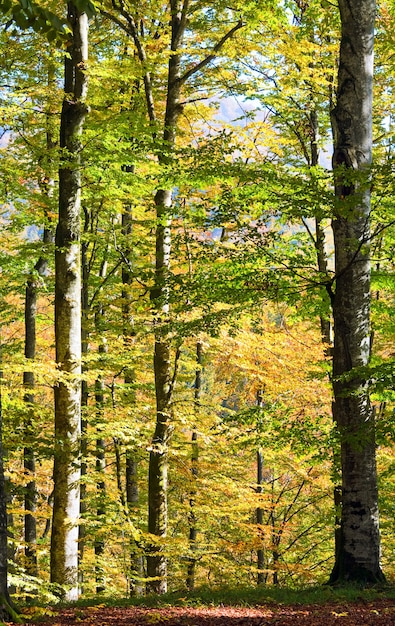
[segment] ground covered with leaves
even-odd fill
[[[42,609],[40,617],[37,613],[31,618],[26,614],[27,624],[32,626],[38,622],[50,626],[144,626],[148,625],[167,626],[263,626],[267,625],[286,626],[359,626],[363,625],[388,626],[395,625],[395,599],[377,599],[372,601],[361,600],[349,602],[301,605],[264,604],[253,607],[220,606],[210,607],[178,607],[167,606],[152,608],[139,606],[109,607],[102,605],[56,609]]]

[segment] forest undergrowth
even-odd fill
[[[216,590],[204,588],[188,594],[180,592],[158,596],[154,594],[139,598],[125,599],[108,597],[82,600],[72,605],[26,607],[22,612],[26,623],[31,625],[41,623],[56,626],[64,626],[73,624],[111,626],[124,624],[130,626],[143,626],[147,624],[174,626],[238,626],[274,624],[282,626],[299,625],[303,626],[340,624],[346,626],[375,624],[385,626],[395,624],[395,589],[392,585],[365,589],[355,586],[336,588],[326,586],[299,588],[275,587],[241,588],[224,588]]]

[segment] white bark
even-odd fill
[[[335,254],[336,284],[333,302],[334,328],[334,349],[333,362],[334,418],[339,431],[341,444],[342,495],[340,540],[334,569],[331,576],[331,582],[347,581],[374,582],[384,579],[380,567],[380,549],[375,451],[374,417],[369,397],[369,390],[363,376],[354,369],[368,365],[370,348],[370,265],[369,254],[370,232],[370,187],[369,172],[372,159],[372,95],[375,0],[339,0],[342,27],[336,107],[333,112],[333,122],[335,146],[333,160],[336,196],[333,223]]]

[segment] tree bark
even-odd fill
[[[258,495],[263,493],[263,476],[264,460],[262,448],[259,447],[256,454],[257,466],[257,484],[256,491]],[[257,567],[258,571],[257,578],[257,584],[260,585],[266,583],[267,576],[264,571],[265,565],[265,553],[263,547],[257,549]],[[258,535],[262,536],[262,529],[264,521],[264,511],[261,506],[258,505],[256,512],[256,522],[258,530]],[[257,407],[262,411],[264,406],[263,401],[263,391],[259,390],[257,393],[256,400]],[[261,422],[262,418],[258,415],[258,433],[260,434],[262,429]]]
[[[22,621],[18,616],[12,606],[10,597],[8,583],[8,549],[7,508],[6,504],[7,500],[6,485],[4,470],[3,424],[2,397],[1,383],[2,385],[3,372],[0,371],[0,621],[6,622],[11,621],[19,623]]]
[[[37,494],[35,478],[35,453],[33,444],[34,430],[33,424],[35,376],[33,371],[25,371],[23,377],[24,386],[26,390],[24,400],[27,406],[27,416],[25,423],[24,469],[30,478],[25,488],[25,506],[24,529],[26,569],[28,573],[34,576],[38,576],[36,548],[37,538],[36,520],[35,515],[37,500]],[[27,281],[25,293],[25,358],[33,360],[36,355],[36,323],[37,301],[37,279],[34,274],[44,278],[48,268],[48,250],[37,261]],[[53,165],[53,151],[56,147],[52,118],[54,113],[49,105],[46,115],[46,151],[41,161],[41,165],[43,172],[39,185],[41,192],[48,202],[52,201],[54,188]],[[46,224],[44,228],[42,241],[45,249],[54,243],[54,232],[47,210],[45,216]],[[52,89],[55,82],[55,64],[49,59],[48,76],[47,86]]]
[[[135,334],[131,298],[131,288],[133,280],[132,267],[133,262],[131,245],[133,233],[133,225],[132,206],[124,206],[124,211],[122,215],[122,233],[125,240],[124,261],[122,268],[122,299],[123,333],[125,348],[130,350],[132,339]],[[128,446],[126,450],[125,480],[126,484],[126,501],[129,514],[138,507],[140,501],[138,478],[138,463],[136,459],[136,452]],[[130,566],[129,589],[131,597],[143,595],[144,589],[144,566],[141,548],[132,536],[130,552]],[[135,404],[135,395],[132,386],[136,378],[133,368],[127,367],[125,373],[124,381],[126,389],[126,396],[130,404]]]
[[[87,109],[85,102],[87,90],[86,64],[87,60],[88,22],[87,15],[79,12],[71,1],[68,5],[68,18],[72,31],[68,55],[65,59],[65,94],[61,116],[60,147],[62,151],[62,160],[59,171],[59,219],[56,232],[55,271],[55,332],[56,360],[59,370],[59,380],[55,388],[55,431],[53,520],[51,542],[51,581],[65,586],[67,600],[78,599],[78,532],[80,481],[81,376],[81,289],[80,234],[80,201],[81,183],[80,160],[80,138]]]
[[[95,382],[96,424],[96,430],[97,434],[96,443],[96,468],[97,480],[96,484],[98,501],[96,514],[98,519],[103,520],[106,512],[105,501],[106,490],[105,477],[105,441],[102,436],[104,413],[104,394],[105,386],[103,377],[100,373]],[[105,543],[101,529],[99,528],[100,537],[96,537],[94,544],[95,559],[96,593],[100,593],[106,590],[104,570],[102,560],[105,548]],[[95,315],[95,329],[99,336],[103,329],[103,324],[105,316],[105,309],[100,305]],[[108,353],[108,346],[104,337],[99,346],[99,354],[104,355]],[[107,271],[107,262],[105,258],[101,264],[100,273],[100,278],[105,279]]]
[[[155,284],[151,295],[156,311],[154,361],[156,404],[156,427],[152,442],[149,463],[149,501],[148,532],[158,539],[151,548],[147,556],[148,591],[162,593],[167,592],[167,561],[163,551],[163,542],[167,533],[167,471],[168,443],[171,433],[171,398],[172,394],[171,347],[170,339],[162,335],[160,324],[169,315],[169,290],[168,279],[170,267],[172,190],[159,189],[155,196],[157,222],[156,233],[156,265]],[[163,138],[163,151],[159,158],[160,163],[168,164],[175,146],[177,124],[180,113],[181,69],[181,57],[179,51],[185,28],[185,7],[177,0],[171,0],[171,53],[168,66],[167,91]]]
[[[96,514],[98,519],[103,520],[106,512],[105,501],[106,492],[105,475],[106,460],[105,462],[105,441],[101,435],[103,417],[104,399],[104,382],[101,376],[96,379],[95,388],[96,412],[98,420],[97,426],[96,451],[97,494],[98,502]],[[96,593],[100,593],[106,590],[104,570],[102,562],[105,546],[102,530],[99,527],[100,538],[96,537],[94,544],[95,559]],[[104,354],[108,351],[106,344],[100,344],[99,349],[100,353]]]
[[[368,365],[370,354],[370,266],[369,251],[370,229],[370,169],[372,158],[372,90],[375,6],[374,0],[339,0],[341,20],[341,38],[336,106],[333,111],[334,145],[333,165],[335,180],[335,207],[332,225],[334,235],[336,284],[333,300],[334,334],[333,368],[334,418],[340,436],[342,480],[340,539],[334,567],[330,579],[331,584],[352,581],[366,583],[384,581],[380,565],[380,545],[376,467],[374,414],[370,403],[368,383],[357,369]]]
[[[197,525],[197,518],[195,509],[197,490],[199,451],[197,424],[196,422],[192,430],[191,443],[191,488],[189,498],[189,513],[188,517],[189,529],[189,547],[191,555],[188,564],[186,584],[188,591],[193,591],[195,587],[196,557],[194,556],[197,546],[197,538],[198,534]],[[199,417],[202,386],[203,342],[198,341],[196,345],[196,365],[194,391],[194,399],[195,421],[197,422]]]
[[[139,506],[140,497],[138,479],[138,464],[135,452],[131,450],[126,450],[126,466],[125,470],[126,486],[126,498],[129,514]],[[141,548],[132,537],[131,543],[130,562],[130,576],[129,591],[131,597],[140,596],[144,594],[144,566]]]
[[[37,497],[35,478],[35,452],[32,444],[33,424],[32,414],[34,399],[34,371],[25,371],[23,375],[23,381],[25,389],[24,400],[27,410],[27,415],[24,426],[25,441],[24,450],[24,468],[29,477],[24,496],[25,508],[24,530],[25,548],[26,571],[33,576],[37,576],[37,563],[36,548],[37,536],[35,516]],[[36,349],[36,323],[37,295],[36,282],[31,275],[27,283],[25,293],[25,358],[34,360]]]
[[[34,395],[35,378],[33,371],[24,371],[23,380],[25,389],[24,400],[27,406],[28,415],[25,424],[24,469],[28,473],[29,481],[25,488],[25,511],[24,528],[26,571],[33,576],[38,576],[36,550],[37,536],[35,512],[37,500],[37,494],[35,478],[35,453],[32,441],[34,434],[32,413],[35,400]],[[34,359],[36,354],[36,323],[37,301],[37,282],[32,274],[27,281],[25,293],[25,359]],[[44,276],[47,268],[48,262],[45,257],[40,257],[34,269],[40,276]],[[54,239],[52,230],[44,227],[43,244],[52,244]]]
[[[79,588],[81,595],[84,591],[84,579],[83,566],[86,538],[86,532],[85,519],[87,511],[86,492],[86,485],[84,479],[87,473],[88,435],[88,423],[87,416],[89,397],[89,390],[88,383],[84,375],[81,384],[81,436],[80,449],[81,461],[80,470],[81,474],[80,495],[80,517],[78,529],[79,533],[78,540],[78,566]],[[82,278],[81,297],[81,355],[82,361],[88,355],[89,349],[89,290],[90,264],[88,258],[88,253],[89,243],[84,240],[81,245],[81,274]],[[84,206],[84,234],[88,232],[91,224],[91,212]],[[82,362],[82,374],[88,370],[86,363]]]

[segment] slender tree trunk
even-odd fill
[[[152,293],[152,297],[156,312],[154,362],[156,405],[156,426],[151,448],[149,464],[149,502],[148,531],[157,539],[147,556],[148,591],[164,594],[167,590],[167,560],[163,550],[163,542],[167,533],[167,494],[168,444],[172,428],[171,402],[172,390],[171,348],[170,339],[161,333],[161,324],[169,315],[169,285],[168,280],[170,268],[172,198],[171,190],[159,189],[155,196],[157,221],[156,234],[156,268],[155,285]],[[179,52],[185,28],[185,17],[182,13],[182,4],[176,0],[171,0],[171,52],[168,69],[166,109],[164,124],[163,143],[163,152],[159,161],[165,165],[168,164],[175,145],[177,124],[180,113],[180,90],[181,58]]]
[[[106,489],[104,477],[105,467],[105,441],[102,436],[104,401],[104,382],[103,377],[100,373],[95,382],[96,422],[96,429],[97,433],[96,442],[96,465],[97,481],[96,485],[97,489],[98,504],[96,513],[98,520],[104,519],[105,513],[105,499]],[[103,535],[99,527],[100,538],[95,538],[94,548],[96,561],[95,565],[96,585],[96,592],[99,593],[105,591],[105,580],[102,562],[105,546]],[[95,315],[95,328],[100,336],[102,330],[105,313],[104,309],[101,305]],[[105,355],[108,351],[108,347],[104,337],[99,346],[99,351],[100,355]],[[107,271],[107,262],[105,258],[101,264],[100,273],[100,278],[105,279]]]
[[[96,411],[98,420],[97,427],[96,450],[97,495],[98,498],[97,515],[98,520],[103,520],[106,512],[105,507],[105,501],[106,487],[104,478],[105,466],[105,441],[101,435],[104,401],[104,382],[102,377],[98,377],[95,386],[95,391]],[[96,592],[99,593],[105,591],[105,583],[104,570],[102,562],[105,547],[105,543],[102,535],[102,531],[99,527],[101,537],[95,539],[94,548],[96,561],[95,565],[96,587]],[[107,353],[107,346],[102,344],[99,349],[102,354]]]
[[[122,268],[122,296],[123,332],[125,349],[130,350],[133,336],[135,335],[131,299],[131,288],[133,280],[132,269],[133,262],[131,244],[133,232],[133,219],[131,206],[125,206],[122,216],[122,232],[125,240],[124,261]],[[129,514],[138,507],[140,498],[139,494],[138,473],[138,465],[135,452],[128,445],[126,452],[125,480],[126,484],[126,501]],[[142,595],[144,591],[143,579],[144,573],[143,555],[134,538],[131,538],[129,590],[131,597]],[[131,389],[136,377],[133,368],[128,367],[125,372],[124,382],[127,392],[128,403],[135,404],[135,394]],[[133,171],[133,165],[128,169]]]
[[[257,449],[257,484],[256,491],[258,496],[263,493],[263,473],[264,461],[262,448]],[[258,586],[266,582],[266,576],[264,572],[265,562],[265,555],[263,547],[257,549],[257,570],[258,568],[257,581]],[[262,528],[264,521],[264,511],[261,506],[258,506],[256,510],[256,522],[258,529],[258,536],[262,536]],[[263,406],[263,391],[259,390],[256,398],[257,406],[262,412]],[[258,433],[261,433],[261,419],[258,415]]]
[[[80,592],[83,593],[84,589],[84,578],[83,567],[86,535],[85,518],[87,512],[86,491],[86,486],[84,479],[87,473],[87,456],[88,452],[87,433],[88,426],[87,417],[89,394],[89,389],[87,380],[83,377],[81,384],[81,441],[80,445],[81,463],[80,467],[81,474],[80,497],[80,519],[78,529],[78,573]],[[82,360],[87,356],[89,349],[89,282],[90,268],[88,258],[88,243],[84,240],[81,245],[81,273],[82,277],[81,298],[81,356]],[[91,220],[90,212],[84,206],[84,234],[89,231]],[[82,363],[82,373],[86,372],[87,368],[86,364]]]
[[[199,451],[197,427],[197,422],[199,418],[202,383],[203,345],[202,341],[198,341],[196,345],[196,364],[194,392],[194,396],[195,424],[192,431],[191,442],[191,487],[189,499],[189,513],[188,517],[189,527],[189,547],[191,554],[188,564],[186,586],[189,591],[193,591],[195,587],[196,560],[194,553],[197,547],[197,520],[195,508],[195,504],[197,492],[198,464],[199,458]]]
[[[257,570],[258,568],[257,583],[259,585],[266,583],[266,576],[264,572],[265,564],[265,555],[263,547],[257,549]],[[257,454],[257,494],[261,494],[263,491],[262,487],[263,481],[263,471],[264,461],[262,449],[258,449]],[[256,512],[256,521],[258,528],[258,532],[259,536],[263,533],[259,532],[263,525],[264,521],[264,511],[262,507],[258,506]]]
[[[2,399],[2,391],[1,387],[2,383],[3,373],[1,370],[0,375],[0,604],[10,601],[8,586],[8,550],[7,511],[6,504],[7,500],[5,474],[4,476],[4,459],[3,436],[3,422]],[[0,610],[0,619],[4,618]]]
[[[33,444],[34,430],[32,413],[34,409],[34,392],[35,380],[33,371],[24,371],[23,381],[26,392],[24,396],[24,400],[27,406],[28,416],[25,422],[24,468],[30,479],[25,488],[25,510],[24,529],[26,570],[33,576],[38,576],[36,550],[37,536],[35,512],[36,511],[37,495],[35,477],[35,453]],[[34,277],[30,276],[27,283],[25,293],[25,359],[35,359],[36,349],[36,322],[37,300],[37,283]],[[46,258],[40,257],[34,268],[37,273],[41,276],[45,275],[48,263]],[[51,244],[54,240],[53,234],[50,229],[44,228],[43,244]]]
[[[328,259],[326,251],[326,242],[325,233],[321,219],[315,218],[315,244],[318,269],[324,280],[327,280],[328,274]],[[334,532],[335,548],[335,555],[340,550],[341,536],[341,485],[335,485],[333,491],[335,516],[334,523],[335,528]],[[313,167],[319,165],[318,136],[318,118],[315,110],[312,110],[310,114],[311,157],[311,164]],[[320,318],[321,337],[324,350],[324,355],[329,358],[332,354],[332,342],[331,321],[328,315],[321,313]],[[340,451],[335,447],[333,462],[336,471],[340,471]],[[331,296],[331,308],[333,304]]]
[[[23,377],[23,381],[26,392],[24,397],[27,407],[27,417],[25,424],[24,468],[30,479],[25,488],[25,508],[24,529],[26,570],[33,576],[38,576],[36,551],[37,537],[36,520],[35,515],[37,500],[37,494],[35,478],[35,453],[33,443],[35,432],[33,423],[34,403],[34,392],[35,380],[33,371],[25,371]],[[32,272],[28,279],[25,292],[25,358],[33,360],[36,355],[36,322],[37,300],[37,280]],[[53,112],[50,106],[46,113],[46,151],[41,163],[43,174],[39,183],[41,192],[49,204],[53,197],[54,186],[53,169],[53,151],[56,147],[54,136]],[[44,250],[54,243],[54,233],[47,210],[45,215],[46,223],[43,234]],[[38,260],[34,267],[34,271],[41,277],[45,276],[48,266],[48,257],[43,254]],[[55,83],[55,64],[49,59],[48,78],[48,88],[53,90]]]
[[[6,481],[4,471],[3,423],[2,398],[2,384],[3,372],[0,370],[0,620],[6,622],[10,621],[19,623],[21,622],[12,605],[9,593],[8,578],[8,544],[7,497]]]
[[[370,232],[370,168],[372,156],[372,90],[375,6],[374,0],[339,0],[342,27],[336,107],[333,112],[334,141],[335,209],[332,224],[334,234],[336,275],[336,286],[333,302],[334,331],[333,374],[334,403],[333,411],[341,442],[342,495],[340,540],[334,568],[330,578],[331,583],[351,581],[367,583],[385,580],[380,565],[380,545],[376,467],[374,414],[370,403],[368,384],[357,368],[368,365],[370,354],[370,263],[369,254]]]
[[[32,444],[33,426],[33,419],[31,414],[33,410],[34,396],[33,390],[35,384],[33,371],[25,371],[23,377],[23,381],[26,391],[24,395],[24,400],[27,406],[27,418],[24,425],[25,435],[24,458],[24,467],[25,471],[30,478],[25,488],[25,494],[24,498],[25,504],[24,534],[25,546],[26,571],[33,576],[37,576],[37,559],[36,550],[37,536],[35,512],[36,510],[37,496],[35,478],[35,455],[34,448]],[[36,322],[37,298],[36,283],[33,277],[29,277],[26,287],[25,296],[25,357],[28,359],[34,359],[36,350]]]
[[[135,509],[138,508],[140,499],[138,477],[138,463],[136,460],[135,454],[132,450],[127,450],[126,455],[126,497],[129,514]],[[130,596],[141,596],[144,592],[144,586],[143,582],[144,576],[144,569],[143,556],[140,548],[134,539],[132,539],[130,557]]]
[[[78,531],[80,482],[81,358],[81,281],[80,258],[80,201],[81,183],[80,160],[80,137],[87,110],[85,102],[87,89],[86,67],[87,59],[88,21],[86,14],[80,12],[71,1],[68,5],[68,18],[72,31],[69,54],[65,59],[65,94],[61,117],[60,148],[68,154],[61,163],[59,174],[59,219],[56,232],[55,271],[55,331],[56,359],[60,374],[55,390],[55,442],[54,465],[54,500],[51,545],[51,581],[65,586],[67,600],[78,599]]]

